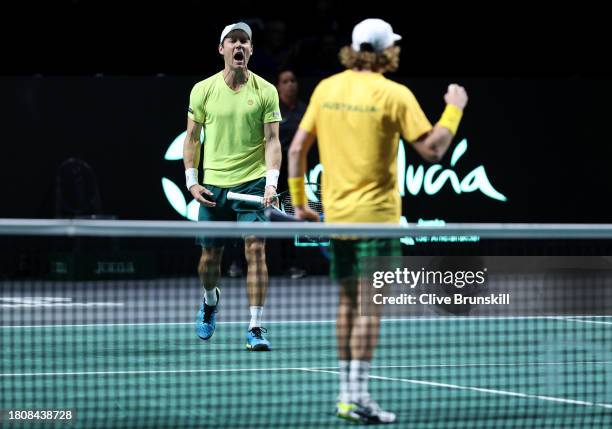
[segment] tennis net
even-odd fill
[[[359,273],[358,315],[381,314],[380,333],[369,372],[368,390],[375,401],[397,415],[396,427],[425,428],[612,428],[612,229],[609,225],[451,224],[441,227],[395,227],[375,225],[264,224],[59,220],[0,220],[0,426],[5,427],[160,428],[344,427],[347,423],[336,416],[339,376],[336,330],[340,285],[330,278],[330,270]],[[211,247],[223,246],[218,284],[221,291],[214,335],[205,342],[195,330],[203,294],[197,266],[210,273],[213,262],[201,260],[200,239],[215,239]],[[268,287],[260,325],[272,349],[266,353],[246,350],[251,312],[246,284],[262,286],[267,280]],[[347,243],[356,238],[370,241],[354,260],[346,259]],[[373,251],[369,244],[401,241],[394,255]],[[267,273],[261,268],[261,252],[265,252]],[[252,237],[265,238],[265,250]]]

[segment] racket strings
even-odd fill
[[[323,206],[322,201],[321,188],[319,184],[315,183],[306,183],[305,185],[309,192],[307,192],[308,200],[308,204],[311,209],[315,211],[321,216],[323,215]],[[296,213],[290,197],[289,193],[281,193],[284,194],[280,199],[281,207],[285,213],[292,215]]]
[[[321,186],[316,183],[306,183],[305,186],[307,190],[308,206],[317,213],[318,213],[323,221],[324,214],[321,191]],[[295,237],[295,245],[298,247],[309,246],[325,246],[329,245],[329,239],[313,235],[301,235]],[[281,200],[281,208],[286,214],[293,215],[296,213],[289,194],[286,194]]]

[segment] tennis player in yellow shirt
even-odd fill
[[[198,221],[266,221],[262,211],[255,206],[227,199],[228,192],[244,193],[263,197],[266,206],[275,200],[282,157],[279,135],[279,124],[281,117],[278,94],[274,86],[248,69],[248,62],[253,52],[251,28],[245,23],[239,22],[225,27],[220,36],[218,51],[224,58],[224,69],[194,86],[191,92],[188,113],[187,134],[183,151],[187,187],[192,195],[200,204]],[[261,325],[262,313],[268,286],[268,274],[265,253],[265,240],[250,236],[245,238],[245,254],[248,266],[247,279],[247,290],[251,317],[246,336],[246,348],[251,351],[269,351],[272,347],[264,335],[266,331]],[[215,332],[220,296],[219,279],[224,240],[211,237],[201,237],[199,241],[202,251],[198,267],[199,276],[204,289],[204,298],[196,319],[196,334],[204,340],[210,339]],[[203,147],[203,179],[200,185],[197,169],[200,157],[200,135],[203,129],[206,135]]]
[[[438,122],[432,126],[413,94],[407,87],[385,78],[382,73],[396,70],[399,65],[399,48],[395,42],[401,39],[384,20],[367,19],[354,26],[351,45],[341,49],[339,57],[346,70],[321,81],[313,92],[309,105],[289,150],[289,186],[297,218],[318,221],[320,217],[308,207],[304,186],[304,177],[307,154],[316,137],[323,171],[322,192],[325,223],[381,223],[400,224],[401,202],[397,182],[397,155],[400,135],[411,144],[424,159],[434,162],[441,159],[455,135],[467,102],[467,94],[463,87],[452,83],[444,96],[446,107]],[[395,414],[383,410],[370,396],[367,388],[371,360],[379,335],[380,315],[368,316],[360,315],[358,289],[361,259],[365,257],[401,255],[400,242],[394,239],[361,239],[357,240],[332,240],[330,275],[341,284],[336,329],[340,379],[340,390],[335,411],[339,417],[364,423],[393,423],[396,419]]]

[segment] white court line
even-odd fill
[[[239,372],[291,371],[321,371],[338,369],[338,367],[318,367],[314,368],[294,367],[282,367],[280,368],[246,368],[224,369],[191,369],[169,370],[140,370],[118,371],[92,371],[70,372],[51,372],[29,373],[1,373],[0,377],[24,377],[80,375],[111,375],[166,374],[189,373],[216,373]],[[529,366],[552,365],[608,364],[612,364],[612,361],[578,361],[574,362],[543,362],[486,364],[488,363],[458,364],[442,364],[420,365],[375,365],[370,368],[377,369],[406,368],[415,369],[424,368],[481,367],[504,366]]]
[[[420,321],[468,321],[481,320],[485,321],[492,320],[565,320],[566,318],[603,317],[612,317],[612,316],[599,316],[577,315],[575,316],[488,316],[452,317],[421,317],[399,318],[389,318],[381,319],[381,322]],[[0,329],[35,328],[91,327],[120,326],[155,326],[190,325],[195,322],[146,322],[144,323],[118,323],[64,324],[30,325],[6,325],[0,326]],[[265,324],[318,324],[335,323],[335,320],[295,320],[273,321],[266,321]],[[248,324],[243,321],[231,321],[223,322],[221,320],[218,324],[225,325]]]
[[[603,321],[583,320],[579,319],[579,317],[591,317],[589,316],[574,316],[570,317],[560,317],[557,319],[562,320],[569,322],[581,323],[592,324],[597,324],[612,325],[612,321],[610,322]]]
[[[98,327],[133,326],[152,326],[195,325],[195,320],[192,322],[157,322],[135,323],[117,323],[67,324],[43,325],[14,325],[0,326],[0,328],[40,328],[85,327]],[[264,324],[316,324],[335,323],[335,320],[295,320],[291,321],[268,321]],[[217,325],[237,325],[241,324],[248,325],[248,322],[242,321],[229,321],[225,322],[217,322]]]
[[[35,377],[44,376],[61,376],[84,375],[122,375],[155,374],[169,374],[192,373],[216,373],[239,372],[254,372],[277,371],[287,371],[304,370],[304,368],[290,367],[285,368],[248,368],[226,369],[195,369],[173,370],[159,370],[113,371],[93,371],[71,372],[52,372],[30,373],[4,373],[0,374],[0,377],[27,377],[31,376]]]
[[[477,363],[455,364],[437,364],[415,365],[383,365],[371,366],[371,368],[387,369],[400,368],[410,368],[414,369],[431,368],[455,368],[478,367],[493,367],[530,366],[551,366],[574,365],[605,365],[612,364],[612,361],[572,361],[568,362],[534,362],[512,363]],[[329,368],[320,368],[324,370]]]
[[[564,398],[528,394],[517,392],[494,389],[490,389],[435,382],[419,380],[397,378],[377,376],[370,375],[369,378],[390,381],[396,381],[413,384],[461,390],[473,391],[498,395],[518,397],[532,399],[570,404],[612,409],[612,404],[602,403],[596,403],[588,401],[582,401]],[[337,371],[310,369],[305,368],[301,371],[328,373],[338,375]]]

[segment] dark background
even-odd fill
[[[366,16],[387,19],[403,37],[400,71],[387,76],[411,87],[431,121],[438,118],[444,106],[442,96],[449,82],[459,82],[466,87],[471,98],[455,143],[466,137],[470,146],[454,169],[461,179],[479,165],[484,165],[493,187],[508,197],[507,203],[491,200],[478,192],[456,195],[448,183],[437,195],[406,196],[403,210],[409,221],[438,218],[448,221],[551,222],[610,222],[607,200],[612,190],[608,164],[612,154],[608,140],[612,75],[602,50],[605,44],[603,14],[593,8],[577,9],[559,5],[542,12],[523,4],[441,6],[416,3],[373,5],[323,0],[305,4],[237,1],[221,5],[200,1],[166,3],[78,1],[29,3],[4,15],[8,26],[3,29],[4,74],[0,79],[3,154],[0,163],[2,199],[0,217],[55,217],[55,176],[61,161],[73,156],[89,162],[98,177],[103,213],[123,219],[181,219],[163,197],[160,178],[165,175],[183,188],[183,163],[162,160],[169,143],[185,129],[185,110],[192,85],[223,67],[216,50],[220,30],[228,23],[245,20],[253,26],[255,51],[251,66],[255,72],[273,80],[280,65],[294,68],[301,82],[301,96],[306,102],[313,87],[322,78],[341,69],[336,57],[339,48],[350,41],[351,27]],[[407,148],[407,164],[424,165],[413,151]],[[454,145],[441,163],[447,169]]]
[[[315,0],[308,2],[234,0],[229,2],[214,2],[201,0],[153,1],[81,0],[33,1],[3,3],[0,31],[2,35],[3,74],[35,73],[76,75],[101,73],[122,75],[136,74],[206,75],[215,71],[218,65],[213,54],[222,28],[229,23],[244,19],[253,25],[255,46],[258,50],[269,36],[271,25],[262,33],[261,27],[280,19],[285,25],[284,47],[295,50],[297,44],[301,46],[299,61],[303,68],[315,69],[313,62],[325,69],[334,67],[323,60],[335,57],[335,49],[326,49],[330,44],[342,45],[349,41],[353,26],[362,19],[373,17],[385,19],[403,36],[402,73],[411,76],[476,76],[485,77],[609,75],[612,69],[607,57],[609,19],[603,4],[559,2],[542,4],[524,1],[504,2],[370,2],[327,0]]]

